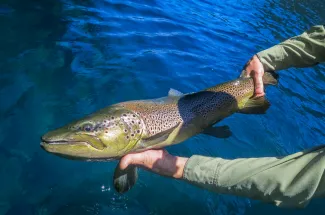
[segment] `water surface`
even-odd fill
[[[274,0],[186,1],[173,0],[159,1],[94,1],[4,0],[0,3],[1,44],[0,64],[0,214],[12,215],[51,214],[105,215],[110,214],[273,214],[323,214],[325,210],[323,206],[324,200],[315,200],[304,210],[286,210],[245,198],[208,192],[179,181],[166,178],[144,171],[140,171],[140,179],[136,186],[125,195],[117,195],[112,186],[112,177],[116,162],[104,163],[93,163],[70,161],[45,153],[39,146],[40,136],[47,131],[113,103],[134,99],[146,99],[166,96],[169,89],[173,88],[183,92],[193,92],[237,77],[246,61],[255,53],[301,33],[314,25],[325,23],[325,2],[321,0],[278,1]],[[279,86],[267,88],[267,96],[272,105],[266,115],[258,116],[236,114],[220,122],[230,126],[234,136],[226,140],[199,135],[168,149],[174,155],[189,156],[196,154],[233,159],[243,157],[282,156],[324,143],[325,117],[325,68],[323,64],[312,68],[286,70],[281,72]]]

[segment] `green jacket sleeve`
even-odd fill
[[[299,68],[312,66],[325,61],[325,30],[323,25],[318,25],[312,27],[308,30],[299,35],[286,40],[277,45],[274,46],[258,53],[257,52],[257,56],[263,64],[266,71],[277,71],[290,68],[291,67],[295,67]]]
[[[243,158],[230,160],[219,158],[213,158],[195,155],[189,158],[184,169],[183,179],[191,184],[213,192],[246,197],[274,204],[279,207],[287,207],[302,208],[308,205],[311,199],[316,198],[325,197],[325,144],[311,149],[280,158],[275,157],[257,158]]]

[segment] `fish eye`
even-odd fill
[[[92,131],[93,129],[93,125],[89,123],[86,123],[88,124],[84,124],[82,127],[82,130],[88,132]]]

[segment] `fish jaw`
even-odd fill
[[[102,156],[99,156],[99,152],[95,153],[91,152],[94,151],[92,147],[91,148],[87,142],[57,142],[53,143],[45,141],[41,141],[41,148],[46,151],[57,156],[65,158],[72,160],[79,160],[106,159],[114,159],[111,157],[106,155]]]
[[[112,159],[116,157],[117,153],[114,149],[110,149],[102,143],[101,139],[96,137],[78,134],[71,134],[66,138],[62,137],[60,140],[58,136],[54,136],[57,138],[51,138],[46,137],[50,134],[45,134],[41,139],[41,148],[46,151],[52,154],[69,159],[76,160],[80,160],[103,159]]]

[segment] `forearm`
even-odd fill
[[[263,51],[257,53],[257,56],[263,64],[265,71],[270,71],[268,70],[277,71],[287,69],[291,67],[296,67],[298,68],[312,66],[325,61],[325,30],[323,25],[319,25],[313,27],[299,35],[291,38],[281,43]]]
[[[325,145],[303,152],[298,153],[281,158],[269,157],[271,158],[253,158],[229,160],[218,158],[214,158],[199,156],[192,156],[187,162],[184,169],[183,180],[202,188],[219,193],[229,194],[246,197],[273,203],[280,207],[305,207],[312,198],[325,197],[325,177],[324,173],[325,165]]]

